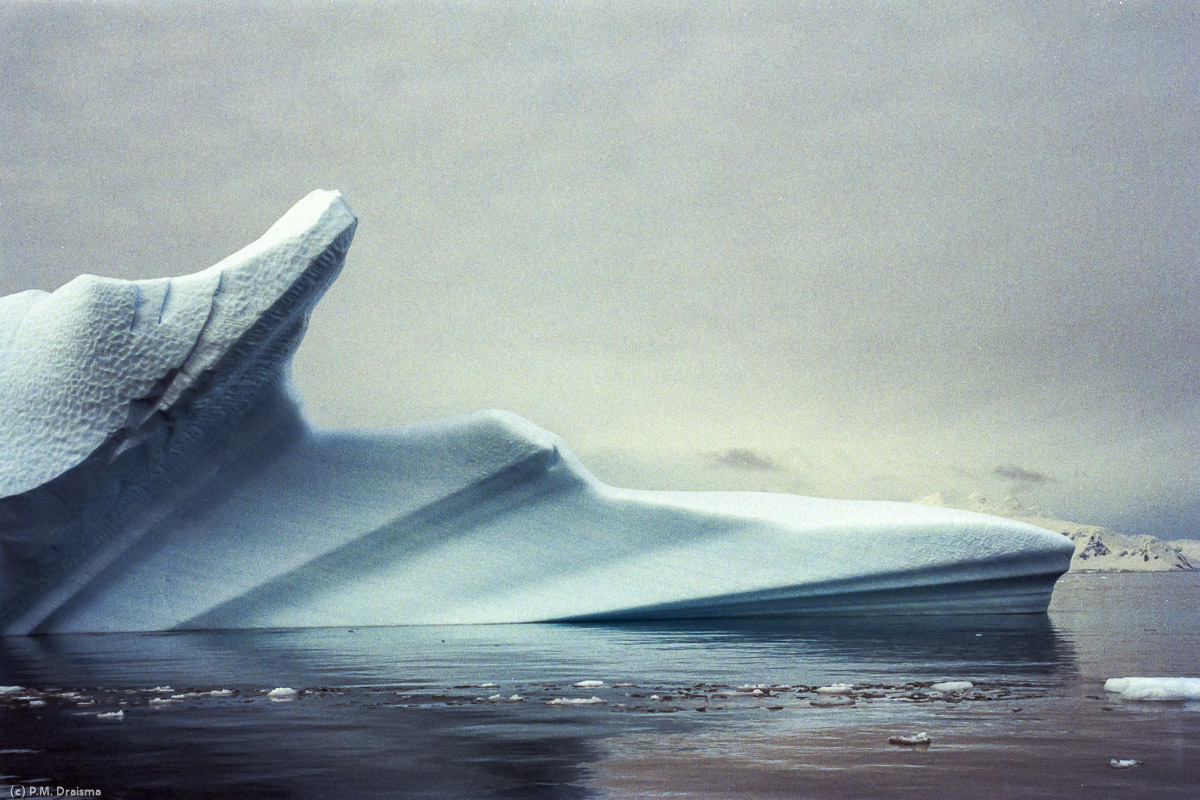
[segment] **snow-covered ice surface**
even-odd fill
[[[313,306],[340,270],[357,222],[337,192],[313,192],[253,244],[206,270],[183,278],[131,282],[83,276],[51,294],[26,292],[0,299],[0,629],[6,633],[847,614],[929,614],[1043,612],[1074,548],[1064,537],[1030,525],[966,511],[904,503],[840,501],[761,493],[650,492],[612,488],[595,479],[555,435],[499,410],[373,432],[312,430],[302,418],[286,375]]]

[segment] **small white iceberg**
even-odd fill
[[[573,684],[574,687],[579,688],[597,688],[605,686],[604,681],[598,680],[584,680]]]
[[[1142,765],[1142,761],[1131,759],[1118,759],[1114,758],[1109,761],[1108,764],[1111,768],[1118,769],[1126,769]]]
[[[0,686],[0,695],[14,694],[20,692],[24,691],[24,687],[18,686]]]
[[[930,688],[930,690],[949,693],[960,693],[974,688],[974,684],[970,681],[961,680],[957,681],[946,681],[933,684]]]
[[[1200,700],[1200,678],[1168,677],[1125,677],[1108,679],[1104,686],[1105,691],[1118,694],[1123,700],[1140,701],[1177,702],[1193,700]]]
[[[856,700],[852,697],[846,694],[823,694],[809,701],[811,705],[817,707],[828,707],[851,706],[856,705]]]
[[[296,689],[288,687],[278,687],[267,692],[267,697],[276,702],[288,701],[296,699],[298,693]]]
[[[218,689],[207,692],[210,697],[231,697],[236,693],[231,689]]]
[[[97,714],[97,719],[118,721],[122,721],[125,715],[123,710],[120,710],[112,712],[102,712]]]

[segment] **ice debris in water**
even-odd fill
[[[593,696],[589,698],[556,698],[546,702],[549,705],[588,705],[603,704],[606,702],[600,697]]]
[[[577,688],[597,688],[602,687],[605,685],[604,681],[598,680],[582,680],[572,685]]]
[[[288,687],[278,687],[267,692],[267,697],[274,701],[283,701],[294,700],[298,694],[296,689]]]
[[[1133,759],[1118,759],[1114,758],[1109,761],[1109,767],[1116,769],[1126,769],[1142,765],[1143,762]]]
[[[853,689],[853,684],[836,683],[831,685],[819,687],[814,691],[819,694],[836,695],[843,695],[851,693]]]
[[[902,746],[917,747],[929,746],[932,742],[927,732],[923,731],[910,736],[893,736],[888,739],[889,744]]]
[[[484,698],[476,698],[476,702],[501,703],[516,703],[524,701],[525,697],[515,693],[506,698],[501,694],[498,693]]]
[[[935,691],[955,693],[969,690],[973,688],[974,684],[969,681],[961,680],[963,681],[946,681],[933,684],[930,689]]]
[[[104,712],[97,714],[97,719],[120,721],[124,719],[124,710],[119,710],[114,712]]]
[[[13,685],[15,686],[0,686],[0,695],[10,694],[14,694],[23,691],[23,687]]]
[[[1192,700],[1200,700],[1200,678],[1168,677],[1125,677],[1108,679],[1104,686],[1105,691],[1118,694],[1122,699],[1140,701],[1177,702]]]

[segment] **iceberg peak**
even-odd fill
[[[53,293],[31,291],[0,298],[0,498],[34,489],[80,464],[105,447],[116,451],[152,414],[168,410],[273,308],[290,295],[304,295],[302,316],[337,275],[356,222],[339,192],[314,191],[294,206],[258,240],[204,271],[182,277],[129,282],[83,274]]]

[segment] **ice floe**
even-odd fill
[[[888,742],[893,745],[913,747],[926,747],[930,745],[932,740],[927,732],[923,731],[912,735],[900,735],[889,737]]]
[[[1125,677],[1108,679],[1104,686],[1105,691],[1119,695],[1122,699],[1134,701],[1146,701],[1175,702],[1200,700],[1200,678],[1176,677]]]
[[[603,704],[607,701],[599,697],[594,696],[586,698],[564,698],[566,697],[555,698],[547,701],[547,705],[594,705]]]
[[[936,683],[930,686],[930,690],[951,693],[960,693],[971,689],[975,686],[972,682],[963,680],[957,681],[948,681]]]

